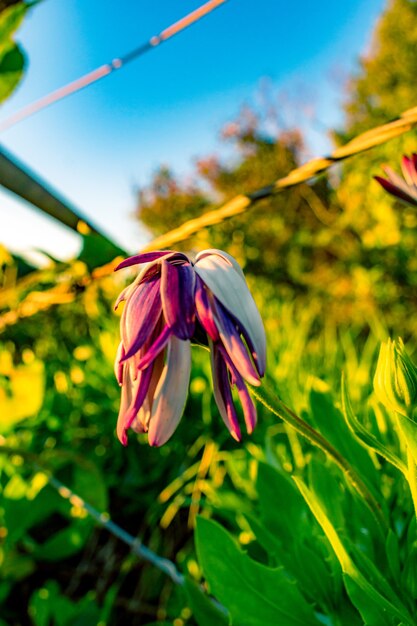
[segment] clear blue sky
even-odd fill
[[[146,183],[159,163],[167,164],[180,174],[191,172],[194,159],[221,149],[217,136],[224,123],[235,118],[242,104],[256,102],[260,79],[267,77],[272,81],[275,93],[300,91],[305,105],[310,99],[315,109],[313,121],[302,106],[293,119],[306,130],[312,152],[326,149],[326,129],[339,122],[345,82],[360,53],[366,49],[376,18],[385,5],[384,0],[347,0],[316,2],[305,0],[289,3],[282,0],[230,0],[226,4],[190,28],[123,69],[3,133],[1,140],[10,151],[128,249],[135,250],[145,241],[146,234],[132,218],[135,207],[134,186]],[[46,0],[33,9],[17,35],[29,59],[27,74],[18,90],[1,108],[1,120],[21,107],[102,64],[124,54],[201,4],[198,0],[175,2],[171,0],[122,0],[118,3],[100,0]],[[79,244],[77,236],[32,210],[5,192],[0,191],[0,241],[15,250],[40,248],[62,257],[73,254]]]

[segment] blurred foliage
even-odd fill
[[[6,2],[0,2],[0,103],[9,97],[21,81],[26,64],[26,60],[23,52],[20,46],[15,42],[14,38],[15,32],[19,27],[27,12],[33,3],[21,1],[17,2],[11,1]]]
[[[309,184],[302,184],[263,201],[241,216],[200,233],[184,245],[184,249],[214,247],[226,249],[238,259],[247,272],[272,282],[284,298],[304,294],[307,306],[312,296],[320,297],[327,315],[355,322],[383,311],[390,329],[400,320],[410,335],[416,331],[415,319],[407,312],[417,305],[416,212],[393,201],[371,177],[381,173],[381,164],[388,161],[394,169],[399,169],[401,154],[416,151],[417,131],[414,130],[367,153],[355,157]],[[234,147],[234,158],[225,163],[215,156],[201,159],[192,178],[184,183],[165,168],[158,171],[148,187],[140,191],[137,216],[155,236],[241,193],[250,193],[286,174],[301,161],[303,140],[298,130],[270,133],[270,104],[260,111],[245,110],[237,121],[226,125],[222,136]],[[417,6],[413,0],[390,0],[375,29],[372,46],[349,84],[344,128],[333,137],[339,145],[362,132],[395,118],[399,112],[417,105],[412,77],[417,63]]]
[[[410,626],[416,622],[416,527],[404,441],[394,419],[376,401],[371,387],[378,345],[390,330],[405,336],[409,352],[416,354],[416,318],[410,313],[416,305],[415,212],[396,205],[371,180],[383,158],[397,164],[403,149],[415,150],[413,133],[351,161],[330,178],[298,186],[260,204],[252,212],[194,237],[186,248],[221,247],[241,261],[265,322],[268,338],[268,376],[275,392],[311,427],[317,429],[354,468],[380,506],[384,526],[380,528],[349,479],[331,460],[260,404],[258,429],[240,445],[228,436],[212,398],[209,356],[194,346],[192,380],[184,417],[172,439],[161,450],[148,447],[145,436],[131,434],[128,448],[121,447],[114,434],[120,394],[112,371],[118,340],[118,319],[111,306],[124,284],[118,275],[98,277],[90,272],[112,252],[86,235],[81,257],[65,264],[52,259],[40,270],[0,249],[0,626],[102,626],[106,624],[197,626],[232,623],[238,626],[321,624],[327,626]],[[216,157],[200,160],[196,179],[184,184],[163,168],[140,194],[138,215],[156,235],[241,192],[254,190],[285,174],[300,161],[304,142],[298,131],[268,134],[262,115],[245,111],[237,122],[226,126],[223,136],[234,145],[236,159],[226,164]],[[340,141],[395,116],[400,110],[413,106],[413,80],[417,5],[409,0],[392,0],[379,22],[371,49],[351,85],[345,127],[336,140]],[[44,469],[159,555],[170,558],[186,576],[185,587],[176,587],[161,571],[132,555],[127,546],[92,521],[81,504],[62,497],[49,481]],[[224,607],[208,599],[211,592]],[[341,387],[342,371],[348,384]]]

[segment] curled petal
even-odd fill
[[[266,340],[264,327],[258,309],[243,277],[229,262],[220,256],[214,255],[204,256],[197,260],[194,267],[197,274],[225,308],[237,321],[244,335],[248,337],[248,342],[253,350],[254,359],[261,377],[265,373],[266,357]]]
[[[120,386],[123,382],[123,365],[122,360],[125,354],[124,347],[122,342],[120,342],[117,352],[115,362],[114,370],[116,378]]]
[[[159,320],[162,309],[160,293],[160,281],[157,277],[151,280],[141,283],[132,294],[129,299],[122,314],[121,327],[122,340],[125,346],[125,351],[124,360],[128,359],[140,349],[144,345],[146,340],[151,336]]]
[[[190,264],[174,265],[168,262],[163,262],[161,273],[161,286],[162,306],[167,325],[171,328],[173,333],[180,339],[191,339],[195,328],[195,312],[194,301],[195,279],[194,273]]]
[[[226,364],[217,345],[210,341],[210,349],[211,363],[213,382],[213,391],[216,403],[223,421],[234,439],[237,441],[241,441],[241,432],[237,417],[236,411],[234,406]]]
[[[181,418],[187,398],[191,366],[191,349],[190,342],[178,339],[174,334],[170,339],[167,350],[167,359],[156,389],[150,418],[148,436],[149,444],[153,446],[161,446],[169,439],[175,430]]]
[[[172,251],[157,251],[135,255],[124,260],[116,267],[114,271],[117,271],[124,268],[139,264],[149,263],[159,259],[168,255],[173,255]]]
[[[131,425],[132,429],[139,433],[147,432],[151,415],[152,407],[155,391],[161,377],[162,372],[164,368],[164,354],[162,351],[156,358],[152,366],[152,373],[146,397],[136,417]]]
[[[236,386],[239,398],[243,411],[247,431],[250,435],[256,426],[257,418],[257,413],[255,405],[250,395],[243,379],[235,367],[229,356],[227,354],[225,350],[219,347],[221,353],[226,362],[232,377],[233,382]]]
[[[197,317],[203,328],[211,339],[216,342],[219,338],[219,333],[214,318],[212,305],[209,300],[209,296],[202,280],[197,275],[196,280],[195,301]]]
[[[215,317],[217,328],[218,328],[221,340],[228,354],[236,369],[241,375],[246,380],[251,384],[257,386],[260,384],[260,379],[253,365],[247,349],[240,336],[233,321],[220,303],[217,303],[215,310]]]
[[[172,335],[172,331],[168,326],[164,326],[161,332],[153,342],[147,349],[143,357],[139,359],[136,366],[138,370],[142,370],[149,366],[156,358],[166,346],[169,340]]]
[[[127,437],[126,432],[134,421],[144,401],[148,391],[152,373],[152,367],[149,367],[142,371],[133,384],[129,379],[122,388],[122,400],[117,425],[117,434],[119,439],[123,445],[127,445]]]

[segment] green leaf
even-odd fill
[[[11,6],[0,12],[0,54],[4,53],[4,46],[7,46],[13,34],[19,27],[29,7],[29,5],[24,2],[19,2]]]
[[[397,597],[395,605],[377,590],[369,581],[366,576],[371,570],[365,571],[365,575],[358,569],[345,547],[338,533],[328,518],[315,494],[309,489],[301,479],[294,477],[295,482],[325,534],[331,545],[339,561],[343,571],[347,590],[353,602],[365,621],[369,620],[368,625],[377,626],[377,618],[381,626],[392,626],[397,625],[399,620],[410,626],[414,623],[407,610]],[[362,555],[361,562],[363,566],[366,558]],[[389,590],[390,599],[396,595]],[[387,590],[387,584],[384,580],[384,590]],[[375,568],[372,568],[371,574],[375,574]]]
[[[279,537],[282,542],[287,543],[292,543],[295,536],[307,522],[307,510],[302,498],[289,477],[285,476],[270,465],[260,462],[258,466],[257,483],[257,490],[259,497],[259,504],[261,517],[267,527]]]
[[[185,580],[185,589],[190,606],[193,612],[193,614],[199,626],[213,626],[214,624],[217,626],[228,626],[229,622],[226,613],[221,611],[209,598],[191,579],[187,578]]]
[[[29,7],[26,3],[20,2],[11,6],[0,13],[0,102],[4,101],[14,90],[22,78],[25,65],[25,57],[20,47],[13,41],[12,37],[14,33],[20,25]]]
[[[394,453],[390,450],[376,437],[363,426],[356,417],[353,411],[351,404],[347,385],[344,376],[342,377],[341,394],[343,415],[346,423],[352,433],[362,445],[373,450],[398,469],[405,475],[408,470],[402,460]]]
[[[288,577],[283,568],[272,569],[254,561],[244,554],[230,535],[217,523],[201,517],[197,521],[196,535],[197,549],[200,564],[211,591],[222,604],[229,610],[233,623],[237,622],[249,626],[275,626],[280,623],[289,626],[318,626],[318,622],[310,606],[299,591],[294,581]]]
[[[13,47],[4,53],[0,58],[0,102],[1,102],[8,98],[15,89],[22,78],[25,67],[25,57],[21,49],[18,45],[13,45]]]
[[[344,419],[341,413],[334,405],[332,397],[330,393],[312,389],[310,395],[310,404],[315,423],[320,431],[332,444],[352,465],[358,469],[362,479],[366,479],[369,488],[369,484],[378,485],[378,478],[375,467],[369,455],[353,436]]]

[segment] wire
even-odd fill
[[[4,120],[0,125],[0,132],[7,130],[16,124],[56,102],[61,100],[68,96],[81,90],[110,74],[176,35],[202,18],[227,1],[228,0],[209,0],[209,1],[168,27],[159,34],[150,38],[149,41],[137,47],[122,57],[113,59],[110,63],[105,64],[30,104],[24,107]]]

